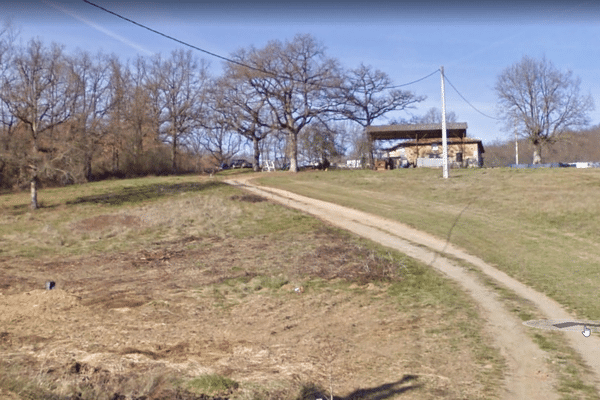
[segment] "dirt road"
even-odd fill
[[[439,239],[397,222],[323,201],[313,199],[277,189],[257,186],[247,177],[228,180],[230,184],[264,197],[315,216],[334,225],[362,236],[408,255],[437,269],[463,286],[479,305],[481,314],[489,322],[487,326],[507,363],[508,371],[505,381],[504,399],[555,399],[559,397],[554,388],[555,379],[547,364],[547,353],[539,348],[528,336],[526,330],[531,328],[524,326],[520,320],[506,309],[493,291],[480,282],[478,278],[444,256],[446,254],[465,261],[478,268],[485,274],[534,304],[548,319],[574,319],[557,302],[519,282],[474,256]],[[570,346],[576,350],[594,373],[596,387],[600,388],[600,338],[596,335],[586,338],[579,332],[563,332]]]

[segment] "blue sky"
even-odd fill
[[[201,48],[226,57],[238,49],[252,45],[260,48],[272,39],[287,40],[299,33],[309,33],[325,44],[328,55],[337,58],[344,67],[353,68],[362,63],[387,72],[397,85],[422,78],[444,65],[446,77],[471,104],[484,114],[495,117],[497,100],[493,89],[498,75],[507,67],[519,61],[525,55],[539,58],[544,56],[562,70],[570,69],[581,78],[581,92],[592,94],[597,108],[590,114],[593,126],[600,123],[600,4],[594,1],[575,3],[548,1],[543,3],[507,1],[442,2],[438,0],[353,2],[329,1],[278,2],[264,1],[139,1],[89,0],[119,14]],[[137,55],[166,54],[182,46],[102,11],[82,1],[70,0],[27,0],[20,2],[3,2],[0,8],[3,18],[9,18],[20,33],[23,43],[37,36],[48,44],[54,41],[64,45],[68,53],[77,48],[116,54],[123,60]],[[457,114],[459,122],[468,122],[468,136],[482,138],[485,144],[510,138],[510,134],[503,131],[502,123],[482,115],[463,100],[450,85],[446,84],[446,107]],[[428,98],[410,113],[421,116],[431,107],[441,108],[440,73],[405,88]],[[222,61],[197,51],[198,56],[210,61],[214,75],[221,74]],[[410,117],[405,113],[397,113],[389,117]],[[386,124],[383,119],[376,124]]]

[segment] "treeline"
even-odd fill
[[[549,163],[595,162],[600,162],[600,148],[598,144],[600,141],[600,126],[596,126],[581,131],[565,133],[559,137],[550,145],[543,147],[544,162]],[[489,167],[503,167],[515,163],[515,142],[509,140],[504,142],[496,142],[485,146],[484,162],[484,166]],[[530,140],[524,139],[518,140],[519,160],[519,164],[533,164],[533,158],[534,146]]]
[[[167,56],[159,55],[124,61],[113,55],[77,51],[69,54],[58,44],[47,45],[36,38],[20,46],[8,28],[0,36],[0,188],[13,188],[31,185],[33,193],[39,184],[60,184],[82,182],[113,176],[178,173],[201,170],[215,166],[246,149],[253,155],[254,168],[259,169],[261,153],[267,158],[285,157],[292,171],[297,171],[299,159],[308,161],[333,157],[351,148],[364,149],[363,128],[388,112],[408,108],[425,99],[410,92],[392,88],[392,83],[387,73],[362,65],[354,69],[344,69],[336,59],[327,56],[324,46],[310,35],[298,35],[289,41],[271,41],[262,49],[252,47],[240,50],[230,56],[234,62],[225,63],[221,76],[211,76],[207,62],[194,56],[190,51],[175,50]]]

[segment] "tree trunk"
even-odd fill
[[[542,144],[539,142],[534,142],[533,145],[534,145],[533,158],[533,164],[541,164],[542,160]]]
[[[31,196],[31,210],[35,210],[39,208],[37,197],[37,183],[38,179],[37,178],[37,174],[34,173],[34,175],[30,182]]]
[[[369,136],[367,139],[367,143],[368,163],[368,167],[369,169],[373,169],[374,167],[374,162],[373,145],[373,141]]]
[[[253,137],[253,145],[254,151],[253,168],[254,172],[259,172],[260,170],[260,157],[259,140],[257,137]]]
[[[92,155],[88,153],[88,154],[85,155],[84,166],[84,172],[85,178],[87,182],[91,182],[92,180]]]
[[[38,169],[36,164],[32,168],[32,177],[30,183],[31,198],[31,202],[30,206],[33,211],[39,208],[37,197],[37,189],[38,177],[37,179]],[[39,155],[39,151],[37,129],[37,124],[34,122],[31,127],[31,131],[33,140],[33,156],[37,159]]]
[[[141,156],[143,153],[143,129],[141,121],[137,121],[134,133],[135,136],[134,141],[134,165],[141,165]]]
[[[119,151],[116,145],[116,143],[113,147],[112,152],[112,172],[115,173],[118,171],[119,167]]]
[[[298,172],[297,157],[298,153],[297,142],[298,135],[296,131],[293,133],[289,134],[289,159],[290,165],[289,172],[293,172],[294,173]]]
[[[5,162],[2,160],[0,160],[0,188],[6,185],[5,179],[4,170],[6,166],[6,162]]]
[[[177,136],[174,132],[173,136],[172,147],[172,172],[175,173],[176,173],[177,169],[177,158],[176,160],[177,154]]]

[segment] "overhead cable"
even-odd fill
[[[403,84],[386,87],[387,89],[391,89],[401,87],[408,86],[426,79],[440,71],[440,69],[437,69],[428,75],[417,80]]]
[[[232,63],[264,73],[269,73],[269,72],[244,64],[220,55],[216,54],[193,45],[168,35],[144,25],[98,5],[87,0],[82,0],[86,3],[126,21],[157,34],[166,38],[207,54],[209,55],[226,61]]]
[[[84,2],[101,10],[140,27],[147,30],[183,45],[220,59],[246,68],[270,75],[275,77],[289,80],[300,83],[305,83],[305,82],[288,77],[279,76],[278,74],[258,68],[252,66],[220,55],[198,47],[171,36],[142,24],[131,19],[123,16],[113,11],[107,9],[88,0],[83,0]],[[421,81],[433,75],[439,71],[439,69],[426,76],[417,80],[408,83],[386,87],[385,89],[391,89],[411,85]],[[329,88],[333,88],[335,89],[340,88],[324,85],[314,85]]]
[[[484,113],[471,104],[456,88],[447,77],[446,73],[445,75],[444,73],[444,78],[456,92],[465,102],[477,112],[486,117],[492,119],[496,120],[500,120],[499,118],[493,117]]]

